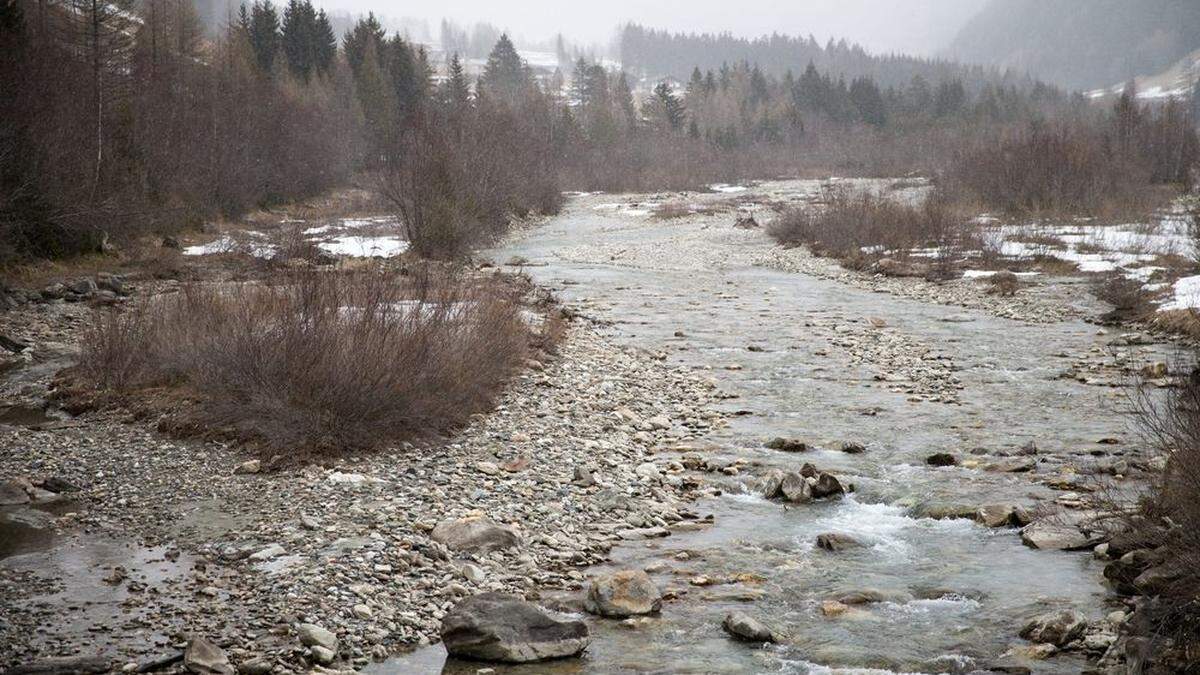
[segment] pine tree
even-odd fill
[[[480,90],[485,91],[491,99],[501,100],[513,105],[522,100],[527,96],[532,86],[532,76],[517,52],[515,47],[506,34],[501,34],[487,60],[480,82]]]
[[[319,73],[328,74],[331,70],[335,62],[337,51],[337,38],[326,13],[323,9],[318,13],[313,37],[315,56],[315,64]]]
[[[618,75],[615,83],[613,89],[614,104],[621,113],[625,120],[627,127],[631,129],[636,126],[637,120],[637,115],[632,92],[625,73],[622,70]]]
[[[272,70],[276,54],[279,49],[280,37],[280,25],[278,15],[270,0],[264,0],[260,3],[256,0],[251,9],[249,40],[255,54],[257,63],[262,71],[268,73]]]
[[[360,18],[353,28],[343,36],[343,48],[352,71],[357,75],[360,70],[369,50],[373,53],[378,65],[378,61],[382,56],[386,33],[376,17],[369,12],[366,18]]]
[[[465,72],[458,54],[454,52],[447,67],[448,76],[441,86],[441,99],[452,113],[458,114],[466,110],[470,103],[470,87]]]
[[[686,110],[683,104],[674,93],[666,81],[660,83],[654,88],[652,100],[654,116],[658,117],[659,123],[667,129],[675,131],[681,128],[686,118]]]
[[[310,78],[315,67],[315,49],[316,15],[312,4],[307,0],[289,0],[283,12],[280,41],[289,69],[293,75],[305,81]]]

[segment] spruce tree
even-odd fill
[[[510,104],[514,104],[524,99],[532,86],[532,76],[517,52],[515,47],[506,34],[501,34],[487,60],[480,82],[480,89],[493,99],[502,100]]]
[[[313,38],[313,46],[315,53],[315,64],[318,71],[323,74],[329,74],[335,62],[337,51],[337,39],[327,15],[323,9],[318,12]]]
[[[353,72],[357,75],[366,59],[368,51],[373,52],[375,59],[380,60],[382,56],[386,33],[376,17],[369,12],[366,18],[360,18],[353,28],[343,36],[343,47],[348,62]]]
[[[273,66],[276,54],[279,49],[280,35],[280,25],[278,15],[270,0],[263,0],[263,2],[255,2],[251,10],[249,37],[258,64],[261,70],[269,73]]]

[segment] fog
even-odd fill
[[[328,9],[362,13],[373,11],[396,22],[404,17],[428,21],[431,35],[436,37],[438,22],[444,17],[466,25],[478,21],[488,21],[526,40],[546,40],[560,31],[574,41],[590,44],[608,44],[620,22],[634,21],[647,26],[678,31],[729,32],[746,37],[772,33],[813,35],[821,40],[843,38],[860,43],[873,51],[931,55],[946,46],[957,30],[984,4],[983,0],[795,0],[786,3],[775,0],[744,0],[735,4],[714,0],[667,0],[648,3],[640,0],[611,0],[589,3],[572,3],[559,0],[523,0],[519,2],[496,2],[488,0],[446,0],[424,6],[406,3],[399,5],[379,0],[327,0],[321,4]]]

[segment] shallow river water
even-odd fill
[[[1033,440],[1044,454],[1091,450],[1100,438],[1131,438],[1115,390],[1057,378],[1073,354],[1113,339],[1084,322],[1031,325],[958,308],[907,300],[801,274],[774,271],[745,262],[769,246],[764,235],[731,237],[719,245],[732,247],[721,265],[695,265],[688,258],[714,227],[731,228],[732,213],[704,222],[652,221],[640,210],[607,208],[613,198],[593,195],[575,199],[562,214],[493,256],[498,261],[523,256],[530,275],[593,318],[610,321],[616,341],[666,353],[668,362],[705,370],[730,395],[726,409],[747,412],[707,439],[724,455],[792,469],[804,460],[854,483],[858,491],[846,500],[791,508],[763,500],[741,487],[750,479],[727,478],[725,495],[699,503],[698,510],[716,515],[714,527],[614,550],[615,567],[647,566],[662,561],[669,567],[653,575],[661,587],[686,588],[687,595],[665,604],[662,615],[631,628],[612,621],[591,621],[594,641],[584,659],[496,671],[526,673],[686,672],[690,673],[967,672],[992,664],[1014,643],[1023,621],[1046,610],[1071,606],[1095,618],[1106,613],[1099,566],[1089,553],[1040,552],[1023,546],[1015,529],[988,529],[969,521],[924,519],[910,516],[912,506],[928,501],[1029,503],[1055,494],[1026,475],[926,466],[923,458],[940,450],[966,457],[976,448],[1009,453]],[[963,384],[956,403],[917,401],[878,378],[880,368],[830,344],[844,325],[861,326],[867,320],[932,349]],[[724,614],[742,608],[789,636],[785,644],[763,649],[730,641],[719,625]],[[439,645],[373,668],[373,672],[475,672],[479,664],[446,663],[444,650]],[[820,602],[840,593],[876,589],[894,599],[835,617],[823,616]],[[823,532],[845,532],[868,545],[856,551],[830,553],[814,547],[814,537]],[[760,582],[735,586],[688,587],[689,576],[747,573]],[[776,436],[804,438],[818,448],[800,456],[763,449],[762,442]],[[1035,672],[1077,673],[1086,665],[1079,659],[1061,657],[1033,665]],[[655,255],[608,260],[588,250],[654,250]],[[866,444],[867,452],[852,456],[838,450],[843,440]],[[748,586],[762,595],[755,603],[735,599]]]

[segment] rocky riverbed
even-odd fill
[[[530,366],[496,407],[454,438],[269,473],[224,444],[165,439],[150,421],[109,413],[59,420],[40,409],[52,373],[69,360],[88,306],[51,299],[0,314],[0,332],[22,343],[0,387],[25,410],[0,428],[0,474],[7,482],[0,580],[0,666],[69,656],[78,670],[179,668],[181,658],[202,672],[365,668],[379,673],[476,672],[481,665],[450,660],[439,642],[449,612],[456,641],[468,641],[519,615],[555,626],[560,644],[512,644],[508,654],[577,655],[582,621],[591,632],[581,658],[519,668],[520,672],[823,672],[859,668],[898,672],[1077,672],[1098,662],[1112,663],[1125,606],[1106,591],[1093,547],[1107,536],[1096,518],[1097,494],[1131,493],[1159,464],[1130,431],[1125,384],[1138,372],[1170,382],[1163,368],[1171,347],[1150,337],[1081,322],[1102,310],[1076,278],[1037,278],[1011,298],[992,295],[976,280],[938,284],[845,271],[800,250],[776,248],[761,230],[733,228],[738,213],[765,215],[768,205],[813,198],[821,184],[795,181],[757,185],[729,204],[727,195],[584,195],[490,254],[558,292],[576,319],[557,357]],[[652,218],[654,207],[678,199],[722,205],[669,221]],[[635,579],[634,612],[608,610],[612,579]],[[520,597],[561,612],[550,616],[516,603]]]
[[[236,449],[219,444],[171,440],[155,432],[152,423],[103,412],[50,424],[0,425],[0,473],[12,488],[3,511],[4,560],[0,560],[0,665],[11,667],[51,657],[99,657],[120,669],[168,667],[196,637],[208,641],[243,671],[301,670],[309,666],[354,667],[438,639],[441,620],[454,602],[483,590],[525,594],[551,589],[581,589],[586,564],[602,561],[616,542],[658,537],[702,519],[687,503],[698,486],[678,464],[655,462],[654,449],[675,446],[724,426],[723,415],[708,409],[717,392],[708,376],[665,364],[643,349],[615,346],[582,322],[571,329],[556,358],[530,366],[492,412],[452,439],[269,473]],[[85,307],[51,302],[4,315],[4,331],[28,345],[18,393],[31,405],[43,396],[53,369],[37,367],[69,356]],[[319,627],[334,637],[315,639],[307,625]]]

